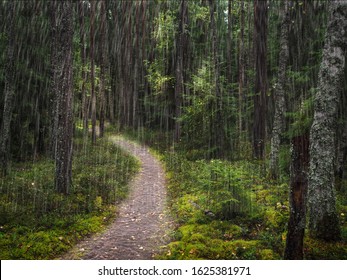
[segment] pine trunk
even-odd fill
[[[174,138],[177,143],[181,136],[181,126],[179,118],[181,117],[182,96],[184,93],[184,76],[183,71],[184,71],[183,67],[184,63],[184,48],[183,44],[185,43],[184,36],[185,38],[185,32],[187,21],[186,19],[188,15],[187,4],[186,0],[181,0],[179,14],[179,19],[178,32],[176,42],[176,69],[175,73],[176,77],[175,90],[175,133]]]
[[[9,19],[6,28],[6,34],[8,39],[7,52],[7,63],[5,67],[6,72],[5,73],[4,105],[3,114],[0,133],[0,158],[1,170],[4,175],[6,175],[8,170],[9,148],[10,132],[13,104],[14,94],[15,96],[14,87],[14,56],[15,40],[14,25],[15,13],[14,15],[15,4],[13,1],[9,1],[7,5],[8,5],[8,15]]]
[[[82,71],[81,76],[82,74],[81,80],[82,78],[81,93],[81,114],[83,126],[83,144],[85,149],[86,145],[86,144],[88,136],[88,118],[89,120],[88,113],[88,104],[89,102],[86,90],[87,74],[85,67],[86,67],[87,52],[86,49],[86,36],[85,23],[84,2],[80,0],[79,5],[80,14],[79,18],[80,24],[80,39],[81,57]]]
[[[91,9],[90,30],[90,49],[91,71],[91,111],[92,133],[92,143],[95,144],[96,142],[96,101],[95,80],[95,56],[94,52],[95,46],[95,9],[96,3],[95,1],[91,1],[90,6],[91,4]]]
[[[253,154],[256,159],[265,159],[266,114],[266,104],[267,82],[267,55],[266,57],[267,49],[267,1],[254,0],[254,7],[255,41],[255,63],[256,73],[255,82],[254,105],[253,128]]]
[[[224,140],[224,131],[222,115],[223,108],[222,101],[222,90],[220,84],[220,68],[218,52],[219,43],[216,22],[215,16],[216,12],[216,2],[212,0],[209,0],[210,10],[210,23],[211,33],[212,65],[214,81],[215,101],[213,105],[213,111],[216,113],[212,115],[211,125],[212,123],[211,131],[212,135],[211,136],[212,147],[215,152],[213,152],[212,157],[220,158],[223,154]]]
[[[337,113],[339,98],[339,92],[341,92],[344,78],[345,60],[345,54],[347,38],[347,2],[343,1],[332,1],[330,4],[330,13],[324,47],[322,60],[319,73],[318,90],[315,97],[314,104],[314,118],[310,133],[310,153],[309,192],[309,224],[310,234],[314,237],[326,240],[338,240],[340,236],[339,218],[336,212],[335,177],[335,169],[336,129]]]
[[[57,3],[57,15],[59,15],[58,25],[59,27],[57,42],[58,67],[59,73],[57,77],[58,88],[57,93],[58,102],[57,109],[57,117],[58,121],[57,125],[56,152],[55,158],[56,172],[55,181],[56,189],[59,193],[68,194],[72,176],[72,148],[73,120],[72,110],[73,92],[73,70],[72,66],[73,56],[72,52],[73,24],[73,15],[72,13],[73,5],[71,1],[63,1]]]
[[[105,0],[101,0],[100,3],[101,24],[100,31],[100,49],[101,53],[100,62],[100,111],[99,136],[102,137],[104,136],[105,121],[106,113],[106,71],[107,67],[106,66],[106,17]]]

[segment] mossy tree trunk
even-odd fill
[[[345,58],[345,54],[347,43],[347,1],[332,1],[330,4],[330,13],[324,47],[322,60],[319,73],[318,91],[315,97],[314,106],[314,118],[310,133],[310,165],[308,193],[309,195],[309,224],[310,234],[314,237],[326,240],[336,240],[340,238],[340,233],[339,220],[336,212],[335,181],[335,174],[336,126],[339,97],[339,93],[342,89],[342,84],[344,76]]]
[[[275,111],[271,141],[270,166],[270,174],[272,178],[276,179],[279,175],[279,151],[281,139],[281,135],[284,129],[285,98],[286,72],[289,55],[289,42],[288,38],[289,28],[289,20],[290,20],[287,0],[283,4],[281,30],[279,60],[278,81],[276,85],[275,94]]]

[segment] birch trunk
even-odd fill
[[[340,238],[340,233],[339,220],[336,212],[335,179],[334,171],[336,142],[336,127],[337,113],[339,98],[339,93],[342,89],[342,83],[344,78],[345,56],[345,52],[347,44],[347,1],[332,1],[330,4],[330,13],[323,52],[323,56],[319,72],[318,91],[315,97],[314,106],[314,118],[310,133],[310,161],[309,184],[308,188],[309,196],[309,224],[310,234],[314,237],[326,240],[336,240]]]

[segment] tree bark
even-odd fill
[[[176,69],[175,74],[176,78],[175,89],[175,134],[174,138],[177,143],[181,136],[181,126],[179,118],[181,117],[182,96],[185,92],[184,81],[184,70],[183,68],[185,64],[184,61],[184,48],[186,33],[186,28],[188,13],[188,5],[186,0],[181,0],[179,13],[179,17],[178,32],[176,42]]]
[[[254,3],[254,14],[255,34],[254,32],[255,40],[255,63],[256,73],[255,82],[253,128],[253,154],[256,159],[265,159],[266,116],[266,104],[267,82],[267,59],[266,55],[267,51],[267,1],[255,0]]]
[[[107,66],[106,65],[106,30],[106,17],[105,0],[101,0],[100,3],[101,24],[100,31],[100,50],[101,54],[100,61],[100,111],[99,136],[102,137],[104,136],[105,119],[106,113],[106,73]]]
[[[96,3],[95,1],[91,1],[90,6],[91,4],[91,8],[90,29],[90,49],[91,71],[91,111],[92,133],[92,143],[96,145],[96,102],[95,81],[95,56],[94,52],[95,46],[95,9]]]
[[[303,244],[306,221],[307,180],[307,176],[309,163],[309,140],[308,134],[293,137],[291,144],[291,157],[290,180],[290,194],[289,198],[290,206],[290,216],[288,224],[288,230],[286,242],[286,246],[284,256],[285,259],[303,259]]]
[[[310,133],[310,153],[309,192],[309,223],[310,235],[314,237],[326,240],[338,240],[340,236],[339,218],[336,212],[335,179],[334,171],[336,142],[336,127],[337,113],[339,98],[339,93],[342,89],[342,85],[344,77],[345,57],[345,52],[347,45],[347,2],[343,1],[330,1],[330,6],[329,17],[322,60],[319,73],[318,88],[314,102],[314,118]]]
[[[243,105],[243,90],[245,82],[245,53],[244,38],[245,16],[245,11],[244,2],[245,1],[241,0],[240,5],[240,30],[238,46],[238,120],[239,138],[238,140],[239,144],[239,148],[240,148],[242,137],[242,123]]]
[[[270,165],[270,175],[273,179],[277,179],[279,175],[279,151],[281,139],[280,139],[284,129],[285,98],[286,74],[287,64],[289,56],[289,43],[288,39],[289,27],[289,19],[288,2],[284,0],[282,15],[280,46],[279,60],[278,81],[276,85],[275,94],[275,112],[274,119],[271,142]]]
[[[10,131],[12,115],[13,105],[13,101],[15,93],[14,90],[14,55],[15,41],[14,22],[15,16],[14,12],[15,8],[15,4],[14,1],[9,1],[7,5],[8,5],[8,16],[9,20],[6,26],[6,30],[5,31],[8,39],[7,52],[6,56],[7,62],[5,68],[5,76],[4,103],[3,114],[0,133],[0,153],[1,171],[5,176],[8,171],[9,147]]]
[[[220,67],[219,63],[218,50],[219,42],[218,37],[215,17],[216,9],[216,2],[212,0],[209,0],[210,12],[210,20],[212,52],[213,74],[214,82],[213,80],[216,101],[212,110],[215,112],[215,116],[212,114],[212,126],[211,130],[212,134],[212,145],[215,151],[212,156],[219,158],[223,156],[224,136],[224,131],[222,115],[223,108],[222,99],[222,91],[220,85]]]
[[[233,10],[233,0],[228,0],[228,16],[227,35],[227,41],[226,39],[227,47],[227,52],[226,56],[227,62],[226,60],[227,65],[226,70],[226,76],[228,84],[231,84],[233,80],[232,73],[232,63],[233,65],[232,56],[232,51],[233,35],[232,31],[233,23],[232,8]]]
[[[73,56],[72,52],[73,38],[73,5],[71,1],[58,1],[57,6],[58,27],[57,50],[58,59],[57,64],[58,73],[57,80],[57,96],[58,100],[57,111],[57,128],[55,164],[56,168],[55,181],[56,189],[59,193],[68,194],[72,178],[72,148],[73,120],[72,110],[73,90],[73,71],[72,66]]]
[[[82,69],[82,73],[81,100],[81,109],[82,113],[81,114],[83,126],[83,139],[84,147],[86,147],[86,144],[88,136],[88,118],[89,120],[88,113],[89,103],[88,99],[89,99],[86,92],[86,88],[87,74],[85,67],[86,67],[87,54],[86,47],[86,39],[85,20],[84,5],[83,0],[79,0],[79,8],[80,36],[81,58]]]

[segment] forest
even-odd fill
[[[149,148],[151,155],[163,165],[165,179],[163,196],[170,221],[159,226],[167,226],[165,239],[158,250],[154,249],[148,259],[273,259],[347,259],[347,69],[345,61],[347,50],[347,1],[290,0],[286,1],[264,0],[44,0],[10,1],[2,0],[0,6],[0,259],[59,259],[85,239],[110,227],[121,213],[121,206],[131,194],[131,183],[143,170],[149,155],[140,160],[136,154],[123,148],[130,143]],[[141,209],[141,201],[157,194],[153,184],[133,209]],[[83,258],[85,247],[70,258]],[[115,246],[104,258],[114,259]],[[150,178],[160,172],[149,168]],[[143,242],[152,237],[142,231]],[[135,210],[131,221],[138,222]],[[138,245],[138,250],[146,250],[145,245]]]

